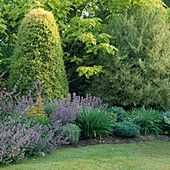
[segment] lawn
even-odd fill
[[[76,169],[88,169],[86,170],[93,169],[115,169],[113,170],[120,169],[124,169],[128,170],[137,169],[141,170],[142,169],[151,170],[149,169],[157,170],[170,169],[170,142],[148,142],[146,143],[120,144],[103,145],[87,146],[88,147],[75,148],[59,149],[55,151],[53,155],[49,155],[49,154],[44,157],[33,157],[19,163],[15,164],[6,165],[0,168],[0,169],[9,170],[9,169],[14,170],[27,170],[33,169],[37,170],[44,169],[42,170],[51,169],[49,170],[58,169],[64,169],[62,170],[69,169],[69,170]]]

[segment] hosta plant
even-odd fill
[[[162,134],[164,129],[164,127],[163,114],[158,110],[157,110],[150,108],[146,109],[144,105],[143,107],[134,109],[130,112],[124,117],[124,120],[129,121],[138,125],[141,126],[141,130],[142,134],[146,135],[149,134]]]
[[[165,126],[164,124],[165,128],[165,132],[163,133],[168,134],[170,134],[170,110],[168,111],[167,111],[163,113],[164,120]]]

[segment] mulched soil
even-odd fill
[[[59,146],[59,149],[66,148],[84,147],[86,146],[102,144],[125,144],[141,142],[148,142],[159,141],[163,141],[170,142],[170,135],[148,135],[142,136],[144,135],[138,135],[137,137],[129,138],[120,137],[116,136],[106,136],[101,138],[101,141],[99,137],[90,139],[82,139],[76,144],[72,144]]]

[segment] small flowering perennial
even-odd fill
[[[25,118],[23,113],[16,119],[11,118],[10,116],[2,121],[0,123],[0,164],[5,163],[9,163],[15,161],[19,161],[23,159],[25,159],[33,155],[38,155],[45,156],[45,152],[51,153],[52,154],[57,148],[59,143],[60,144],[67,144],[69,143],[65,141],[69,138],[62,140],[61,139],[62,134],[55,136],[55,132],[60,125],[58,120],[58,125],[56,129],[55,129],[50,125],[46,126],[48,125],[43,126],[39,124],[35,125],[31,124],[31,119],[28,123],[26,117]]]
[[[26,96],[24,96],[20,93],[16,94],[17,83],[16,85],[11,93],[6,93],[2,96],[0,96],[0,155],[0,164],[8,163],[25,159],[33,155],[38,155],[45,156],[45,153],[53,153],[57,149],[58,145],[63,144],[67,144],[70,142],[66,142],[70,136],[64,138],[64,132],[57,133],[58,128],[62,125],[68,123],[74,122],[76,116],[80,114],[84,109],[106,109],[107,105],[103,104],[100,98],[92,97],[88,94],[85,98],[78,96],[74,93],[72,97],[69,93],[66,99],[55,99],[51,104],[49,101],[42,98],[41,95],[43,88],[39,80],[38,80],[32,88],[28,92]],[[33,91],[36,92],[33,96]]]
[[[55,123],[58,120],[62,120],[62,124],[64,124],[72,122],[76,119],[76,115],[80,114],[83,109],[90,109],[94,110],[96,109],[103,110],[107,108],[107,104],[102,104],[102,100],[100,98],[93,96],[95,97],[93,97],[88,94],[87,94],[85,98],[78,96],[76,96],[76,93],[73,93],[73,95],[71,98],[71,94],[68,94],[66,99],[55,99],[54,103],[56,103],[56,108],[55,106],[52,110],[52,118]]]

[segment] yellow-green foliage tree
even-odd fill
[[[40,9],[35,9],[31,11],[27,14],[23,20],[19,29],[18,35],[18,39],[16,43],[16,48],[15,48],[10,67],[10,74],[9,81],[12,86],[15,84],[21,73],[22,75],[21,83],[18,85],[19,91],[25,92],[29,90],[35,82],[39,79],[44,86],[43,90],[43,94],[49,98],[55,98],[53,97],[63,98],[68,92],[68,84],[63,59],[63,54],[60,42],[60,38],[57,26],[52,13],[39,8]]]

